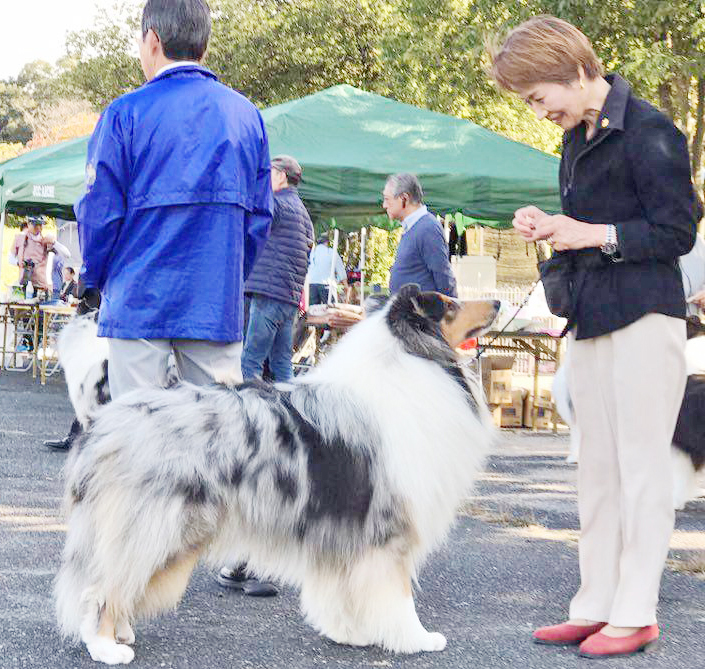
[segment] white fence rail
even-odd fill
[[[531,287],[509,287],[485,290],[463,286],[458,286],[458,297],[461,299],[476,299],[485,298],[498,299],[509,303],[517,307],[521,304],[526,297]]]

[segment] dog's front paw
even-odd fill
[[[87,644],[87,649],[91,657],[95,661],[111,665],[122,664],[129,664],[134,658],[134,651],[129,646],[113,642],[107,639],[102,639]]]
[[[428,633],[422,643],[421,650],[427,652],[442,651],[446,647],[447,641],[445,635],[438,633]]]

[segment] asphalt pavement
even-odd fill
[[[208,567],[198,567],[178,609],[137,627],[135,668],[229,668],[296,669],[346,667],[372,667],[454,669],[516,667],[522,669],[658,668],[702,669],[705,664],[705,575],[694,570],[705,561],[705,498],[694,501],[679,514],[668,568],[664,576],[659,618],[664,634],[656,651],[629,658],[591,660],[578,657],[574,649],[532,645],[530,638],[534,627],[562,620],[577,583],[577,520],[574,465],[565,464],[568,436],[505,430],[471,499],[467,502],[446,545],[433,555],[420,573],[417,606],[420,619],[429,630],[443,632],[449,641],[445,652],[399,657],[376,648],[362,649],[340,646],[318,636],[300,617],[296,591],[285,586],[277,598],[258,600],[220,589]],[[61,375],[51,377],[43,388],[26,373],[2,372],[0,376],[0,668],[54,669],[95,667],[84,648],[60,640],[55,627],[51,590],[64,538],[60,507],[64,454],[45,450],[43,439],[65,436],[73,417]]]

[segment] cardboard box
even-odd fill
[[[490,406],[492,412],[494,423],[499,427],[522,427],[524,406],[524,398],[527,393],[525,389],[511,389],[504,394],[504,401]]]
[[[483,389],[485,396],[489,402],[491,386],[491,375],[492,371],[501,370],[511,370],[515,359],[513,355],[483,355],[480,359],[481,374]]]
[[[492,370],[490,373],[490,386],[487,398],[489,404],[497,404],[510,403],[514,400],[511,395],[512,389],[512,385],[513,373],[511,369],[504,369],[500,370]]]
[[[524,400],[524,412],[523,425],[526,427],[535,427],[538,429],[552,429],[552,423],[553,407],[552,396],[550,390],[539,390],[539,395],[536,403],[537,407],[533,410],[533,395],[527,394]]]

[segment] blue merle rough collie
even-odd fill
[[[375,644],[400,653],[442,650],[447,642],[442,634],[426,631],[416,614],[412,589],[419,564],[442,542],[482,463],[494,433],[480,388],[459,366],[453,350],[461,341],[490,327],[500,305],[494,301],[461,302],[408,285],[385,306],[351,329],[317,368],[289,384],[244,383],[236,387],[179,385],[174,388],[134,391],[98,410],[85,434],[76,442],[66,466],[67,539],[55,588],[58,618],[63,635],[83,640],[94,660],[116,664],[132,661],[133,623],[178,604],[194,567],[202,557],[215,565],[237,556],[261,576],[277,578],[300,588],[302,612],[313,627],[336,642],[361,646]]]

